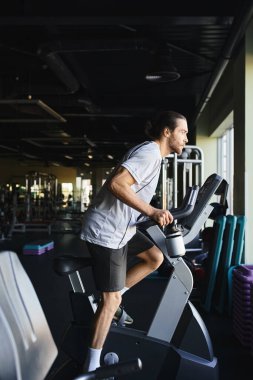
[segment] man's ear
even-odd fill
[[[165,137],[169,137],[171,133],[170,129],[167,127],[164,129],[164,135]]]

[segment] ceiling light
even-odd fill
[[[145,79],[151,82],[158,83],[163,83],[175,81],[179,79],[181,75],[180,74],[177,69],[172,62],[171,54],[170,52],[168,53],[163,53],[158,55],[155,60],[155,64],[151,71],[146,74]]]
[[[113,159],[115,157],[111,156],[113,155],[107,154],[107,158],[109,159]]]
[[[73,157],[68,155],[63,156],[68,159],[73,159]]]

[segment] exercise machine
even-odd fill
[[[46,377],[58,354],[58,350],[55,344],[44,313],[32,284],[19,259],[16,253],[11,251],[0,251],[0,357],[0,380],[44,380]],[[73,380],[104,379],[113,376],[119,377],[140,371],[142,367],[142,361],[138,358],[129,360],[108,366],[102,366],[94,371],[76,376],[69,374],[68,379]]]
[[[191,272],[183,259],[185,252],[185,244],[193,240],[209,216],[213,208],[209,202],[222,184],[223,178],[216,174],[212,174],[205,182],[201,188],[195,187],[190,188],[186,195],[180,208],[171,210],[176,221],[180,221],[180,229],[175,224],[164,231],[157,225],[148,225],[146,231],[161,250],[173,269],[172,273],[154,316],[147,331],[138,330],[120,325],[112,325],[103,350],[102,357],[107,362],[108,358],[113,361],[126,360],[130,357],[139,357],[144,365],[139,375],[132,374],[131,379],[168,380],[218,380],[218,366],[217,359],[214,355],[211,340],[205,325],[199,313],[189,299],[193,286],[193,280]],[[66,334],[63,349],[70,357],[77,361],[82,361],[85,353],[85,337],[89,336],[89,321],[96,307],[93,295],[85,296],[85,291],[79,271],[91,265],[90,258],[67,256],[61,256],[55,259],[54,266],[55,271],[61,275],[68,275],[73,289],[73,294],[88,300],[88,306],[80,314],[87,320],[72,323]]]

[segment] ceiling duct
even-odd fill
[[[58,53],[50,51],[45,51],[41,49],[39,49],[37,53],[54,73],[58,78],[66,87],[71,94],[76,93],[79,89],[80,85],[77,80],[61,58]]]
[[[83,53],[111,52],[130,51],[139,51],[144,50],[148,51],[150,48],[150,42],[146,39],[134,39],[130,38],[132,39],[108,40],[95,39],[82,41],[81,45],[79,41],[74,40],[70,40],[62,41],[57,40],[41,46],[39,53],[40,54],[46,55],[52,52],[55,54]]]
[[[240,12],[235,19],[232,25],[230,34],[224,47],[221,59],[217,63],[215,68],[212,73],[211,77],[203,93],[192,121],[194,123],[196,123],[201,114],[204,110],[215,89],[229,62],[236,47],[240,40],[243,36],[253,16],[253,5],[252,0],[248,2],[244,2],[240,8]]]
[[[0,99],[0,110],[1,112],[0,123],[33,123],[46,122],[50,123],[55,122],[60,122],[65,123],[67,120],[44,102],[39,99]]]

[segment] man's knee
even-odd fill
[[[147,251],[146,252],[146,259],[149,264],[154,270],[158,268],[162,263],[164,259],[163,253],[162,253],[158,247],[154,246]]]
[[[164,259],[164,256],[160,249],[159,249],[156,247],[155,246],[156,250],[155,259],[156,265],[156,269],[161,265]]]
[[[120,291],[116,291],[118,292],[106,292],[102,293],[103,303],[111,306],[114,308],[114,307],[118,307],[121,304],[122,298]]]

